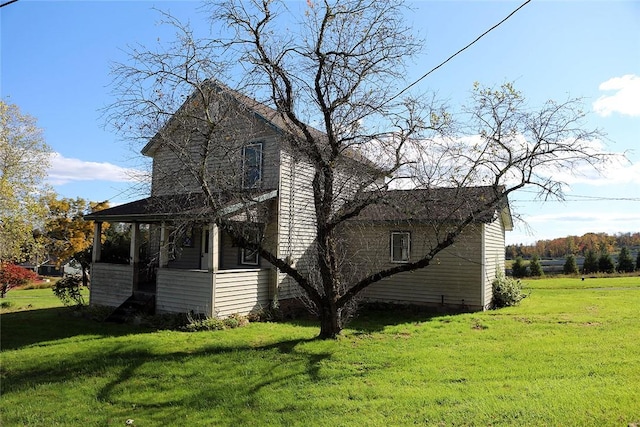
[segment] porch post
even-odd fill
[[[94,224],[93,248],[92,253],[92,263],[96,263],[100,261],[101,255],[101,247],[102,243],[101,242],[102,222],[95,221]]]
[[[209,264],[210,266],[209,270],[215,273],[219,268],[219,258],[220,254],[219,241],[219,229],[216,223],[209,223],[209,240],[208,245],[210,249],[210,255],[211,259]]]
[[[139,251],[140,231],[140,227],[139,223],[132,223],[131,233],[130,240],[131,240],[130,247],[130,265],[137,265],[139,261]]]
[[[216,297],[216,278],[219,267],[220,248],[219,233],[219,227],[213,222],[209,224],[209,239],[208,243],[209,249],[209,271],[211,274],[211,292],[210,315],[215,317]]]
[[[138,276],[139,263],[139,250],[140,232],[140,228],[139,223],[132,223],[130,234],[130,264],[133,270],[133,288],[137,290],[139,275]]]
[[[159,268],[165,268],[168,264],[168,232],[167,227],[165,222],[162,222],[160,232],[160,245],[159,262],[158,264]]]

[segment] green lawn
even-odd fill
[[[0,299],[0,302],[3,306],[0,313],[4,313],[14,311],[30,310],[60,307],[61,303],[59,299],[55,297],[51,288],[43,288],[45,289],[14,290],[10,290],[3,299]],[[4,306],[8,304],[8,308]]]
[[[259,323],[228,331],[190,333],[136,329],[132,326],[105,324],[74,316],[64,308],[40,308],[32,301],[32,310],[2,314],[1,392],[0,409],[2,425],[83,426],[123,425],[131,418],[136,426],[190,425],[232,426],[292,425],[352,426],[431,425],[438,426],[485,425],[623,426],[640,421],[640,277],[609,279],[547,279],[526,281],[530,295],[517,307],[481,313],[441,316],[412,313],[365,313],[336,341],[315,341],[318,328],[314,323]],[[10,291],[8,298],[21,297],[32,291]]]

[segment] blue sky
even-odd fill
[[[569,97],[584,97],[584,110],[590,111],[588,126],[601,128],[608,136],[608,151],[627,152],[630,163],[605,171],[604,175],[570,179],[566,203],[534,201],[533,194],[523,191],[511,199],[512,209],[526,220],[506,235],[508,243],[529,243],[536,240],[595,232],[640,232],[640,1],[556,1],[534,0],[500,27],[420,83],[420,89],[435,91],[453,107],[466,103],[474,81],[487,85],[498,85],[510,80],[534,104],[549,99],[563,100]],[[208,25],[198,10],[200,3],[193,1],[37,1],[21,0],[0,9],[0,95],[37,119],[48,143],[55,152],[48,179],[59,195],[122,203],[142,196],[131,189],[130,172],[140,165],[140,156],[113,133],[104,129],[100,109],[109,103],[110,63],[125,59],[123,49],[128,45],[154,45],[158,40],[170,41],[174,31],[158,24],[160,14],[152,8],[166,9],[203,32]],[[426,39],[424,53],[412,64],[407,79],[413,81],[503,18],[521,3],[510,1],[454,1],[416,1],[408,22]]]

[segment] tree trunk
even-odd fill
[[[335,339],[341,331],[342,325],[340,314],[335,303],[336,302],[326,302],[320,311],[320,333],[318,338],[323,339]]]

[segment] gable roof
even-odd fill
[[[86,220],[117,222],[157,222],[172,219],[195,219],[210,218],[214,214],[218,216],[228,216],[253,206],[275,198],[278,194],[277,190],[266,190],[261,192],[251,191],[240,191],[232,195],[220,195],[220,208],[216,211],[206,203],[204,195],[200,193],[185,195],[153,196],[85,215]]]
[[[419,223],[434,222],[440,223],[461,221],[472,216],[475,223],[488,223],[496,220],[496,215],[500,215],[507,230],[512,230],[513,222],[508,202],[506,196],[500,196],[502,189],[489,186],[478,186],[476,187],[441,187],[425,189],[397,190],[390,190],[384,193],[380,199],[364,208],[358,216],[352,220],[366,222],[415,222]],[[496,203],[490,203],[497,198],[501,199]]]
[[[242,110],[253,116],[278,132],[299,139],[305,138],[303,132],[289,119],[276,109],[254,99],[215,80],[209,79],[202,83],[203,87],[217,93],[223,98],[236,102]],[[142,148],[141,153],[144,155],[152,156],[157,145],[160,141],[158,136],[161,132],[166,130],[171,127],[175,116],[185,109],[188,104],[194,100],[196,94],[195,90],[185,101],[158,133]],[[369,168],[380,170],[372,161],[356,151],[348,147],[341,153],[345,158],[353,160]],[[327,134],[305,123],[308,132],[317,140],[321,142],[327,139]]]
[[[295,137],[303,137],[302,133],[293,123],[288,120],[277,110],[221,83],[211,79],[202,82],[203,88],[216,93],[223,99],[234,101],[243,110],[274,129],[279,132],[293,135]],[[197,92],[195,90],[183,103],[180,108],[176,111],[159,132],[142,148],[141,153],[145,155],[152,155],[155,145],[159,142],[157,135],[164,130],[171,127],[175,116],[185,109],[188,104],[194,101]],[[307,125],[309,132],[316,138],[321,139],[325,137],[324,133],[312,127]]]

